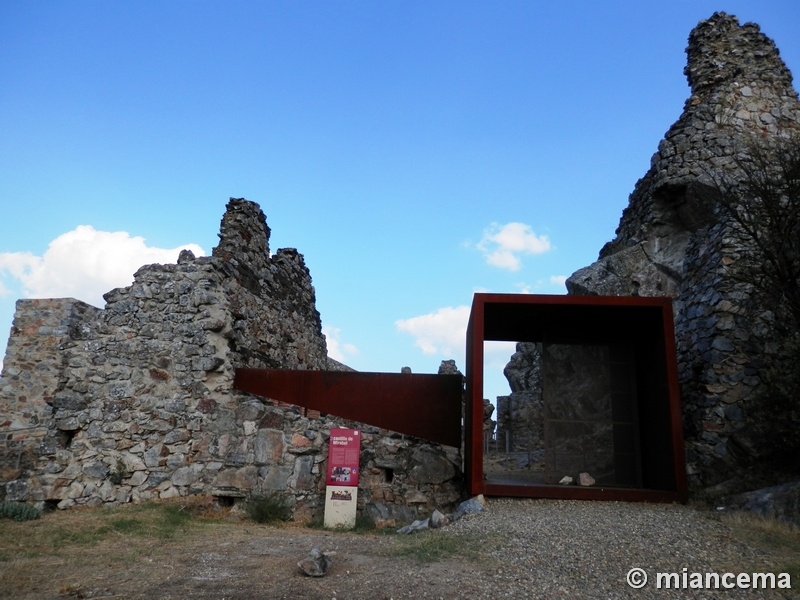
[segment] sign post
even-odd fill
[[[351,528],[355,526],[356,516],[360,450],[360,431],[356,429],[335,428],[330,430],[325,510],[324,523],[325,527],[340,527]]]

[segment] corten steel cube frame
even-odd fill
[[[664,502],[687,501],[687,488],[672,308],[670,298],[500,294],[478,294],[474,296],[467,332],[467,397],[465,411],[465,472],[469,493],[502,496]],[[640,488],[512,483],[493,482],[483,477],[483,379],[484,341],[545,342],[575,344],[627,344],[633,346],[635,357],[643,484]]]

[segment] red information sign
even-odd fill
[[[330,430],[328,465],[327,485],[340,486],[358,486],[359,461],[360,455],[360,430],[354,429],[335,428]]]

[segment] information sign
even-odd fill
[[[335,428],[330,430],[327,482],[328,486],[341,486],[358,487],[360,448],[360,430],[354,429]]]
[[[340,527],[351,528],[355,526],[357,503],[360,450],[360,431],[356,429],[335,428],[330,430],[326,495],[325,517],[324,521],[325,527]]]

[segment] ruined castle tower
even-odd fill
[[[276,490],[285,493],[299,519],[318,516],[323,505],[325,463],[329,428],[354,425],[339,419],[246,394],[233,388],[236,367],[339,370],[348,368],[328,358],[310,275],[302,256],[294,248],[269,252],[269,228],[259,205],[242,199],[231,199],[221,222],[220,241],[210,257],[194,257],[190,251],[181,252],[177,264],[147,265],[135,272],[133,285],[106,293],[104,310],[73,299],[18,300],[0,383],[0,499],[58,506],[97,506],[196,495],[233,499]],[[459,452],[373,428],[356,424],[363,432],[359,505],[383,520],[411,520],[420,511],[455,502],[461,496]]]
[[[775,140],[800,133],[800,103],[792,84],[792,77],[773,42],[754,23],[740,25],[736,17],[717,12],[690,33],[685,72],[692,90],[681,115],[659,144],[648,172],[636,183],[613,240],[602,248],[597,262],[574,273],[566,282],[570,294],[672,296],[674,300],[679,365],[689,479],[694,489],[705,489],[711,494],[732,491],[738,482],[737,473],[749,450],[741,434],[746,413],[746,399],[758,385],[763,355],[780,351],[770,339],[770,314],[747,314],[747,290],[729,278],[726,269],[741,251],[726,233],[728,224],[707,201],[709,186],[721,181],[735,182],[740,175],[735,157],[755,143],[769,146]]]

